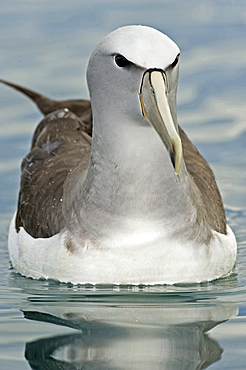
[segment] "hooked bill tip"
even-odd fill
[[[174,152],[171,150],[169,153],[171,162],[175,170],[175,161]]]

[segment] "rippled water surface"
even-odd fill
[[[178,43],[182,51],[178,102],[179,106],[179,122],[199,148],[214,170],[222,193],[229,222],[236,234],[239,246],[237,264],[233,275],[210,284],[176,286],[141,287],[137,288],[109,286],[98,287],[86,286],[76,287],[44,281],[34,281],[15,274],[10,268],[7,249],[7,231],[9,222],[17,201],[21,159],[28,151],[32,133],[41,116],[32,103],[16,92],[4,86],[0,86],[0,113],[1,117],[0,144],[0,226],[0,299],[0,369],[168,369],[246,369],[246,363],[246,244],[245,222],[246,218],[246,127],[245,116],[246,46],[245,38],[246,4],[245,0],[191,0],[183,1],[153,0],[100,1],[58,0],[2,0],[0,12],[0,77],[34,89],[55,98],[88,97],[85,79],[86,64],[93,47],[105,34],[122,25],[129,24],[146,24],[157,28],[166,33]]]

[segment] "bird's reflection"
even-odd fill
[[[46,322],[77,329],[76,333],[40,339],[26,344],[25,356],[33,370],[54,369],[74,370],[83,369],[166,369],[171,370],[184,369],[195,370],[208,368],[212,364],[221,358],[222,350],[218,343],[212,339],[207,332],[220,323],[237,314],[237,306],[232,303],[218,302],[214,303],[198,302],[174,303],[169,300],[161,304],[126,303],[114,304],[85,302],[74,306],[70,304],[69,309],[58,305],[54,306],[50,312],[38,312],[29,308],[23,312],[28,319]]]

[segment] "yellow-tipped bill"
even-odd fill
[[[143,77],[139,97],[143,115],[155,129],[168,150],[174,169],[175,174],[179,174],[182,161],[182,143],[173,121],[167,97],[167,82],[165,73],[161,70],[150,69],[146,71]]]

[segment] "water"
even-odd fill
[[[246,315],[246,234],[245,230],[246,210],[245,182],[246,178],[245,74],[245,38],[246,2],[242,0],[188,0],[184,2],[161,0],[103,1],[1,0],[0,43],[0,77],[26,86],[58,99],[88,96],[85,80],[85,71],[88,58],[95,44],[110,31],[124,24],[148,24],[165,32],[177,42],[182,51],[179,90],[179,121],[214,169],[223,197],[229,222],[236,234],[239,246],[237,264],[234,274],[228,278],[201,285],[144,287],[140,288],[108,286],[98,287],[86,286],[76,287],[44,281],[34,281],[15,274],[10,268],[7,250],[7,231],[9,222],[17,201],[21,158],[27,153],[35,125],[42,117],[26,98],[4,86],[0,86],[1,135],[0,140],[0,222],[1,226],[0,243],[0,285],[1,295],[0,318],[0,369],[170,369],[245,369]]]

